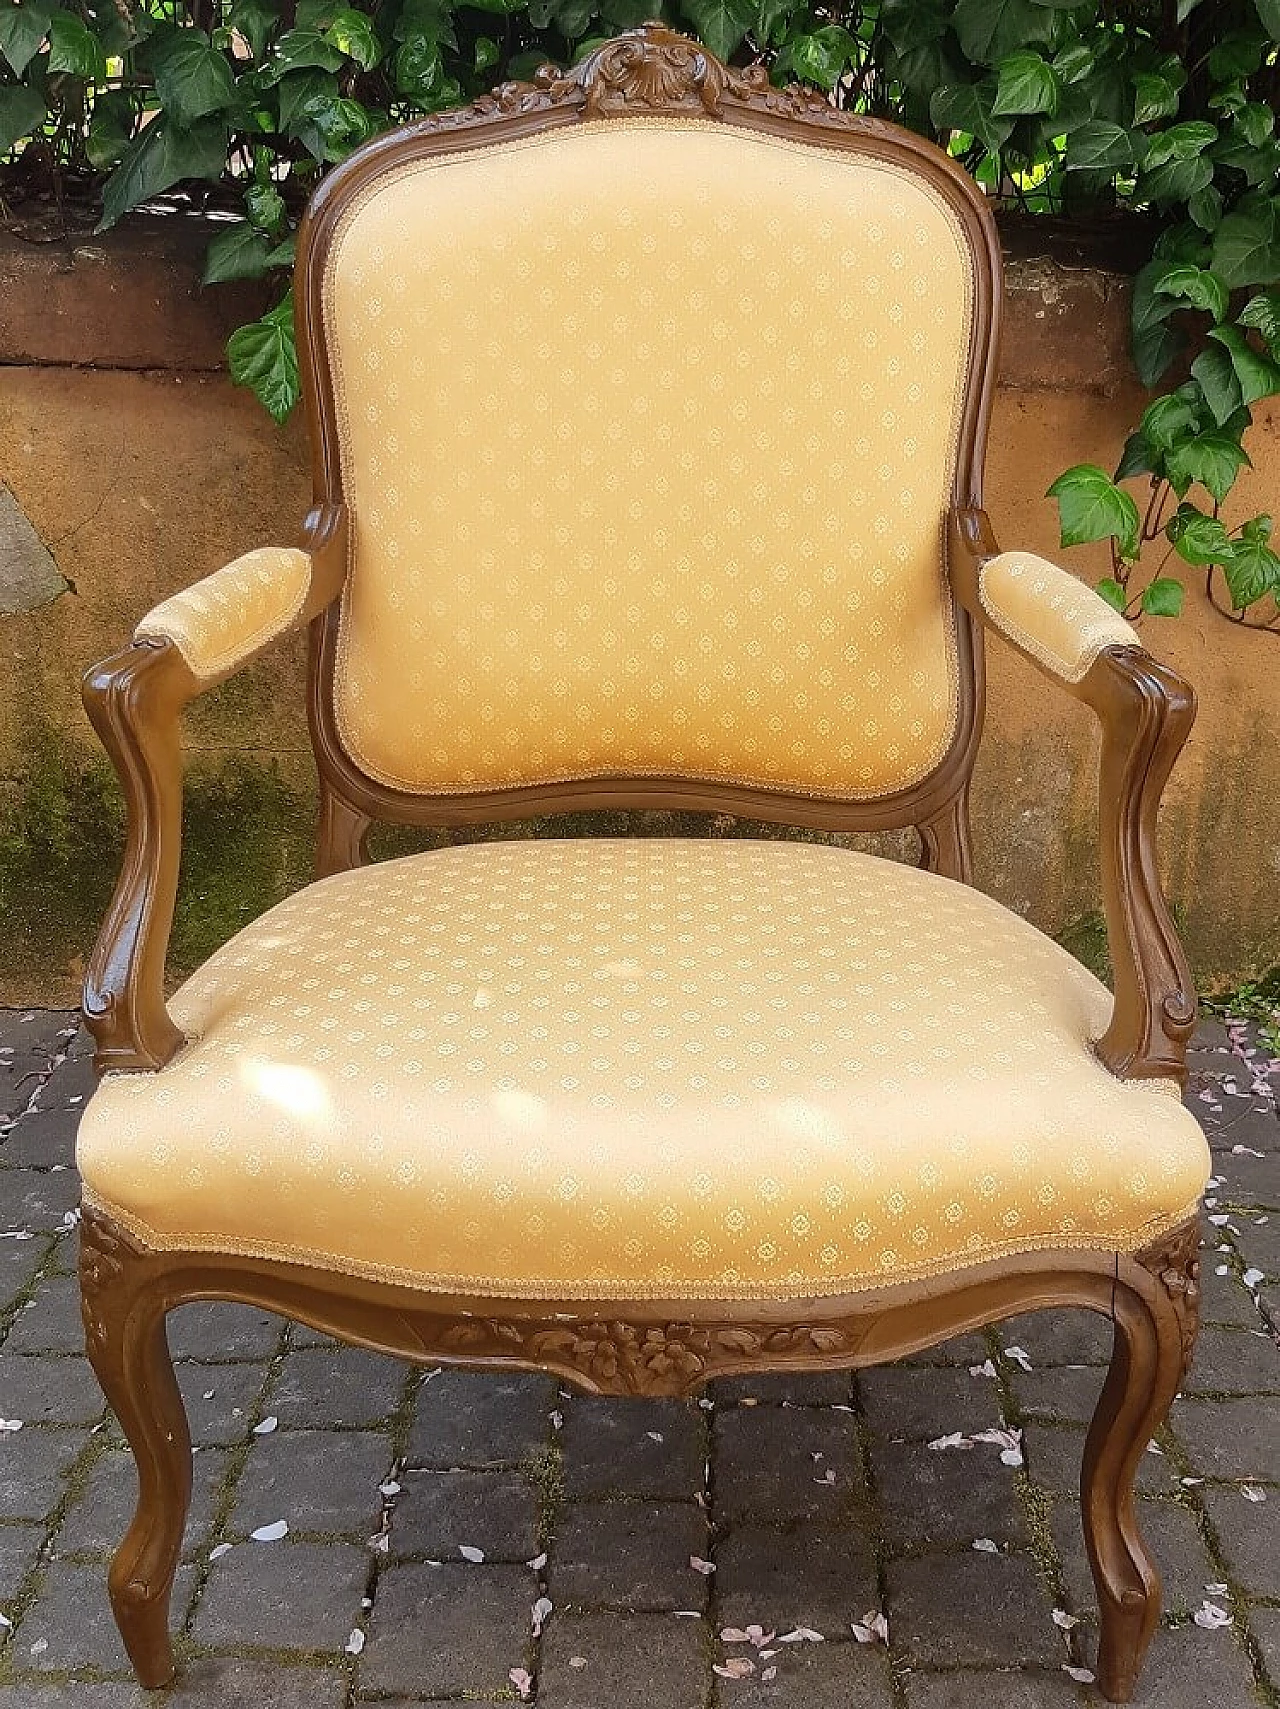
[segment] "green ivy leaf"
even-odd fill
[[[247,220],[236,220],[225,227],[209,244],[201,283],[206,285],[239,278],[259,278],[270,269],[271,242]]]
[[[19,85],[0,85],[0,154],[6,153],[19,140],[30,135],[43,124],[46,114],[46,101],[37,90]]]
[[[262,232],[273,234],[280,230],[286,219],[286,207],[282,196],[273,184],[253,184],[245,192],[246,211],[253,226]]]
[[[1144,170],[1138,180],[1136,193],[1139,199],[1156,203],[1185,203],[1212,184],[1214,173],[1213,162],[1197,157],[1188,159],[1173,159],[1151,170]]]
[[[827,25],[813,32],[793,37],[779,57],[781,62],[800,79],[830,92],[857,53],[857,44],[847,30],[837,25]]]
[[[1127,590],[1118,580],[1108,577],[1100,580],[1094,589],[1103,600],[1123,615],[1128,602]]]
[[[756,7],[753,0],[681,0],[681,9],[708,47],[722,59],[727,59],[740,45],[754,21]]]
[[[1267,544],[1272,536],[1274,523],[1271,515],[1263,513],[1243,523],[1240,532],[1243,540],[1253,543]]]
[[[1245,80],[1255,74],[1261,64],[1265,43],[1259,35],[1234,32],[1228,34],[1211,48],[1208,58],[1209,76],[1217,83],[1223,84],[1238,80]]]
[[[1243,405],[1240,383],[1229,355],[1222,349],[1209,345],[1192,363],[1191,372],[1200,385],[1216,424],[1222,426]]]
[[[332,74],[315,67],[290,73],[281,78],[278,85],[279,127],[286,135],[296,136],[307,104],[315,98],[326,95],[336,98],[339,94],[337,80]]]
[[[438,88],[443,75],[443,63],[437,42],[429,35],[418,33],[406,39],[396,54],[394,70],[395,85],[399,92],[420,101],[429,96]]]
[[[281,21],[281,9],[276,0],[233,0],[228,17],[229,26],[238,31],[249,45],[255,59],[261,59],[271,35]]]
[[[1242,332],[1235,326],[1217,326],[1208,334],[1226,349],[1240,385],[1241,402],[1247,406],[1260,399],[1280,392],[1280,366],[1268,356],[1254,350]]]
[[[1150,169],[1174,160],[1183,161],[1196,158],[1218,140],[1217,126],[1201,121],[1186,121],[1172,126],[1151,137],[1144,163]]]
[[[1097,57],[1094,47],[1090,43],[1079,41],[1069,44],[1054,55],[1051,63],[1064,85],[1073,85],[1085,79],[1096,65]]]
[[[1132,476],[1158,473],[1158,454],[1141,430],[1128,435],[1113,480],[1117,483]]]
[[[227,126],[217,115],[202,119],[188,130],[177,126],[167,114],[161,113],[135,137],[103,189],[103,209],[98,231],[114,225],[124,213],[187,178],[219,178],[226,164]]]
[[[1091,121],[1069,132],[1067,138],[1066,165],[1068,170],[1097,170],[1110,172],[1132,164],[1134,157],[1131,133],[1119,124],[1100,119]]]
[[[1149,388],[1155,387],[1182,351],[1184,341],[1176,331],[1166,325],[1151,324],[1133,333],[1131,350],[1142,383]]]
[[[1122,558],[1136,558],[1139,549],[1140,517],[1132,496],[1114,483],[1102,468],[1091,464],[1079,464],[1065,471],[1049,488],[1046,496],[1057,499],[1059,508],[1061,543],[1064,547],[1114,537]]]
[[[1141,419],[1139,431],[1151,447],[1160,452],[1168,452],[1186,433],[1197,426],[1197,413],[1190,400],[1178,392],[1158,398],[1145,410]]]
[[[1051,8],[1037,5],[1031,0],[958,0],[953,19],[953,25],[963,51],[970,61],[993,65],[1006,55],[1035,42],[1049,40],[1055,30]]]
[[[1163,324],[1175,310],[1174,299],[1157,293],[1156,286],[1170,269],[1170,263],[1158,257],[1141,269],[1134,281],[1131,310],[1132,328],[1132,354],[1144,385],[1154,387],[1181,351],[1183,340],[1177,332]]]
[[[396,17],[393,33],[395,40],[402,41],[414,35],[425,35],[438,45],[456,46],[456,38],[447,0],[405,0]]]
[[[133,100],[125,90],[108,90],[97,93],[93,103],[91,121],[85,144],[87,158],[94,167],[102,171],[109,170],[121,160],[132,138],[135,116]]]
[[[288,31],[277,41],[268,61],[265,73],[266,82],[277,82],[289,72],[305,69],[316,69],[333,72],[341,68],[344,57],[342,50],[329,40],[324,32],[312,26],[299,26]]]
[[[258,321],[239,328],[232,334],[227,346],[228,365],[234,383],[251,389],[277,422],[283,423],[299,399],[300,391],[292,312],[292,294],[291,290],[281,303]]]
[[[382,51],[371,19],[364,13],[350,7],[341,7],[336,12],[325,33],[326,39],[339,49],[344,56],[352,60],[364,70],[369,70],[378,63]]]
[[[1280,0],[1255,0],[1257,12],[1264,29],[1273,42],[1280,42]]]
[[[1275,115],[1269,106],[1261,102],[1250,102],[1243,107],[1236,117],[1236,122],[1250,147],[1261,148],[1275,130]]]
[[[102,81],[106,75],[106,57],[100,42],[79,17],[64,11],[57,11],[51,16],[48,28],[50,47],[48,70],[50,74],[62,72],[89,81]]]
[[[1209,312],[1218,323],[1224,320],[1228,312],[1229,294],[1222,282],[1211,272],[1191,266],[1172,267],[1154,286],[1156,293],[1184,299],[1194,307]]]
[[[1135,125],[1143,125],[1178,112],[1180,83],[1164,72],[1139,72],[1134,73],[1133,81],[1135,96],[1133,121]]]
[[[1230,558],[1223,566],[1234,609],[1242,609],[1267,595],[1280,596],[1280,558],[1263,540],[1244,534],[1234,545]]]
[[[193,29],[173,31],[155,55],[154,68],[156,93],[164,110],[179,126],[188,127],[209,114],[225,110],[235,104],[236,94],[234,75],[228,58],[213,47],[203,32]]]
[[[752,25],[752,33],[760,46],[776,46],[784,39],[787,27],[796,9],[794,0],[757,0],[756,15]],[[893,46],[900,49],[901,43],[895,38]]]
[[[992,109],[994,116],[1057,113],[1062,90],[1061,80],[1055,70],[1035,50],[1023,50],[1004,57],[999,64],[996,96]]]
[[[1222,522],[1199,511],[1192,505],[1182,505],[1166,527],[1166,534],[1182,559],[1194,567],[1206,567],[1212,564],[1226,565],[1232,558],[1234,546]]]
[[[1223,200],[1220,192],[1211,184],[1190,197],[1188,201],[1188,213],[1196,225],[1204,231],[1210,233],[1215,231],[1223,217]]]
[[[1152,616],[1175,617],[1180,616],[1183,606],[1185,592],[1180,582],[1170,577],[1158,577],[1148,584],[1141,595],[1141,606],[1144,613]]]
[[[1272,292],[1255,296],[1248,302],[1237,317],[1238,324],[1258,330],[1266,341],[1274,357],[1280,360],[1280,293]]]
[[[1214,237],[1213,270],[1228,287],[1271,283],[1280,278],[1280,247],[1275,238],[1274,214],[1270,220],[1249,213],[1236,212],[1226,216],[1219,225]]]
[[[949,33],[948,19],[932,4],[920,4],[918,0],[899,1],[899,5],[886,4],[882,12],[886,68],[912,94],[926,101],[933,90],[945,83],[957,82],[963,69]]]
[[[1251,466],[1249,457],[1238,443],[1225,433],[1217,432],[1183,441],[1170,450],[1165,461],[1165,473],[1178,496],[1182,497],[1193,483],[1202,484],[1219,504],[1224,500],[1234,485],[1241,468]]]
[[[930,118],[937,131],[957,130],[976,137],[990,153],[997,153],[1008,139],[1013,129],[1013,120],[993,116],[994,87],[989,83],[945,86],[935,91],[930,103]]]
[[[22,0],[21,4],[0,4],[0,50],[17,76],[21,77],[27,66],[44,41],[54,8],[50,0]]]
[[[355,100],[326,92],[307,100],[294,120],[294,132],[318,161],[333,164],[344,159],[375,132],[377,125],[372,113]]]

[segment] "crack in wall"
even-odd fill
[[[52,554],[7,486],[0,485],[0,616],[19,615],[52,603],[65,594],[75,591],[73,585],[62,575]]]

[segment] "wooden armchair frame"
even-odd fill
[[[599,48],[568,75],[551,71],[373,142],[321,185],[301,235],[297,298],[300,361],[311,422],[316,505],[303,530],[311,583],[288,625],[311,623],[309,711],[322,792],[317,869],[321,876],[361,865],[373,820],[460,825],[550,812],[647,807],[724,812],[843,832],[917,825],[924,867],[966,882],[972,877],[966,801],[983,712],[982,629],[1006,627],[983,597],[982,569],[998,552],[980,500],[1000,312],[1000,256],[992,220],[978,192],[938,150],[893,126],[840,114],[810,90],[772,88],[761,70],[733,71],[687,39],[648,25]],[[948,564],[955,601],[961,708],[948,754],[921,784],[875,801],[833,801],[748,787],[626,777],[434,797],[397,793],[363,774],[339,741],[332,695],[339,603],[347,566],[347,528],[320,294],[326,248],[342,209],[385,166],[621,113],[695,116],[909,164],[943,192],[971,237],[977,283],[971,366],[949,530]],[[1102,1614],[1098,1678],[1108,1699],[1128,1701],[1160,1611],[1160,1578],[1137,1530],[1132,1494],[1135,1471],[1183,1376],[1197,1327],[1199,1229],[1193,1221],[1138,1254],[1084,1250],[1026,1253],[929,1281],[833,1298],[786,1302],[564,1302],[448,1296],[261,1259],[151,1250],[91,1206],[83,1218],[81,1275],[88,1354],[138,1460],[138,1509],[110,1570],[111,1603],[139,1680],[160,1687],[174,1672],[167,1612],[190,1492],[190,1440],[164,1334],[166,1312],[187,1301],[230,1298],[273,1310],[352,1342],[420,1361],[543,1369],[593,1392],[685,1395],[713,1376],[752,1371],[858,1367],[896,1358],[982,1324],[1040,1307],[1085,1306],[1113,1320],[1114,1357],[1086,1444],[1081,1488],[1085,1533]],[[120,774],[128,802],[128,838],[122,873],[86,978],[84,1009],[100,1070],[158,1071],[184,1044],[164,1000],[164,962],[176,895],[181,829],[180,710],[271,643],[263,638],[220,668],[197,674],[170,639],[139,639],[87,675],[85,705]],[[1188,970],[1158,882],[1154,836],[1160,794],[1195,716],[1188,685],[1138,647],[1105,647],[1076,681],[1021,645],[1025,656],[1096,713],[1102,725],[1101,878],[1117,1000],[1098,1055],[1121,1078],[1182,1078],[1195,1007]]]

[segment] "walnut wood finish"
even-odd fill
[[[197,678],[172,642],[142,638],[89,670],[81,688],[88,716],[113,761],[126,797],[127,833],[121,872],[87,969],[82,1002],[85,1023],[95,1039],[96,1070],[159,1070],[186,1041],[165,1004],[164,968],[176,897],[181,848],[182,782],[180,714],[188,702],[241,667],[248,659],[216,676]],[[312,558],[310,593],[293,626],[305,624],[339,596],[345,577],[347,548],[345,510],[320,504],[306,518],[301,542]]]
[[[645,26],[599,48],[567,75],[552,70],[367,145],[321,184],[301,233],[296,297],[301,371],[311,424],[315,500],[302,541],[313,557],[313,587],[299,621],[311,621],[309,716],[320,776],[319,875],[361,865],[373,820],[456,826],[542,813],[642,807],[723,812],[836,831],[919,826],[923,866],[965,881],[972,877],[967,792],[983,717],[982,611],[975,578],[995,548],[980,504],[1000,305],[1000,260],[992,220],[980,193],[941,152],[892,126],[839,113],[809,90],[773,90],[762,70],[735,71],[661,26]],[[619,113],[686,114],[896,162],[920,173],[948,199],[971,243],[977,297],[946,552],[954,592],[960,712],[952,746],[931,776],[881,800],[830,801],[754,787],[626,777],[433,797],[391,791],[363,774],[340,745],[331,693],[348,528],[320,293],[327,249],[342,209],[379,173],[433,154],[470,149]],[[189,1437],[163,1330],[166,1312],[185,1301],[230,1298],[282,1313],[346,1340],[419,1361],[544,1369],[597,1394],[684,1395],[712,1377],[751,1370],[852,1368],[894,1358],[993,1320],[1040,1307],[1083,1306],[1113,1318],[1116,1340],[1111,1369],[1088,1438],[1081,1486],[1085,1526],[1102,1615],[1099,1682],[1112,1701],[1128,1700],[1159,1612],[1159,1576],[1136,1529],[1131,1485],[1142,1451],[1172,1399],[1195,1339],[1198,1231],[1193,1223],[1138,1255],[1076,1250],[1025,1254],[923,1283],[832,1299],[765,1302],[537,1302],[443,1296],[287,1263],[148,1248],[87,1204],[82,1229],[81,1279],[88,1354],[139,1461],[138,1510],[110,1570],[111,1603],[139,1680],[159,1687],[174,1673],[166,1616],[190,1489]],[[137,642],[88,674],[85,703],[124,783],[130,823],[123,870],[86,979],[85,1010],[99,1069],[159,1069],[184,1042],[164,1005],[163,966],[176,892],[181,816],[180,710],[202,687],[171,643]],[[1186,969],[1157,882],[1153,837],[1159,794],[1191,721],[1192,699],[1184,684],[1135,648],[1108,651],[1073,691],[1103,720],[1103,879],[1117,988],[1116,1014],[1100,1048],[1108,1067],[1125,1076],[1180,1073],[1194,1011]]]
[[[287,1263],[206,1253],[152,1252],[88,1206],[82,1221],[81,1279],[89,1357],[139,1459],[140,1492],[133,1522],[111,1568],[109,1592],[138,1679],[154,1688],[174,1676],[167,1610],[190,1492],[190,1442],[163,1329],[164,1313],[190,1300],[233,1299],[280,1313],[340,1339],[417,1362],[536,1369],[601,1395],[683,1396],[712,1378],[767,1369],[802,1371],[857,1368],[901,1357],[952,1336],[1030,1309],[1082,1306],[1114,1319],[1116,1348],[1088,1438],[1081,1483],[1084,1525],[1103,1621],[1097,1676],[1110,1701],[1128,1701],[1160,1611],[1160,1577],[1136,1526],[1132,1482],[1147,1442],[1164,1417],[1189,1359],[1196,1329],[1199,1229],[1193,1222],[1133,1257],[1097,1252],[1032,1253],[964,1271],[936,1282],[803,1302],[610,1302],[561,1304],[438,1295]]]
[[[1137,646],[1106,648],[1078,683],[1068,682],[1006,636],[1005,641],[1061,688],[1090,707],[1101,723],[1100,812],[1101,881],[1115,996],[1112,1020],[1096,1049],[1105,1065],[1122,1078],[1186,1079],[1186,1045],[1195,1027],[1197,1008],[1191,974],[1160,884],[1156,850],[1156,828],[1161,793],[1195,720],[1195,695],[1188,682]],[[989,519],[980,508],[959,509],[952,515],[950,566],[954,594],[976,620],[987,621],[979,594],[981,565],[1000,552]]]

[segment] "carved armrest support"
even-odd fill
[[[84,1019],[95,1040],[97,1070],[159,1070],[186,1042],[165,1006],[164,968],[176,897],[181,843],[182,795],[181,711],[188,702],[265,651],[279,635],[312,619],[340,593],[346,566],[346,515],[339,507],[322,507],[308,516],[302,550],[253,552],[147,615],[129,646],[90,669],[82,682],[85,708],[117,771],[126,797],[127,833],[122,869],[86,973],[83,1000]]]
[[[953,513],[949,533],[949,567],[955,596],[976,619],[994,629],[1061,688],[1093,709],[1102,727],[1099,827],[1102,892],[1115,995],[1112,1019],[1097,1048],[1100,1059],[1115,1075],[1128,1079],[1173,1078],[1184,1084],[1186,1047],[1197,1017],[1190,970],[1160,885],[1156,856],[1156,824],[1163,789],[1195,719],[1195,693],[1182,677],[1144,651],[1134,630],[1097,596],[1054,566],[1021,554],[1001,554],[985,512],[967,508]]]

